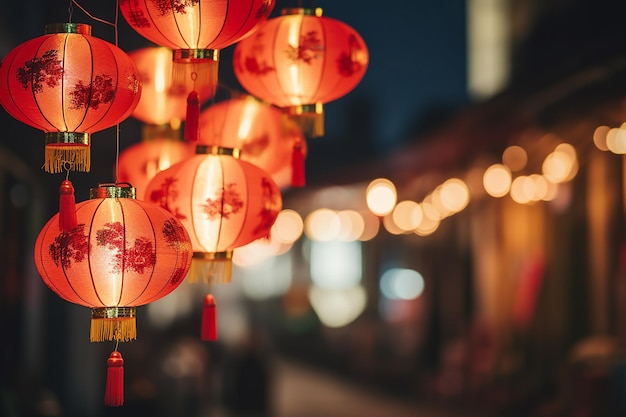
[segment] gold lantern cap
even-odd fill
[[[90,189],[90,199],[101,198],[127,198],[136,199],[136,190],[133,186],[128,183],[105,183],[103,184],[99,184],[98,187]]]
[[[323,12],[322,8],[285,8],[281,10],[281,15],[285,16],[286,15],[300,15],[320,17],[322,16]]]
[[[78,34],[85,35],[91,35],[91,31],[92,29],[91,25],[86,24],[82,23],[54,23],[45,25],[44,32],[45,34],[68,33]]]

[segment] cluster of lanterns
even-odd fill
[[[289,9],[276,18],[268,18],[275,7],[275,0],[192,0],[181,2],[122,0],[118,5],[126,21],[138,34],[160,46],[126,53],[121,48],[91,35],[91,25],[72,23],[48,25],[43,36],[25,42],[9,52],[0,65],[0,104],[13,118],[45,132],[45,172],[67,176],[60,186],[59,212],[48,221],[37,238],[34,253],[37,269],[47,286],[65,300],[92,309],[91,342],[115,341],[115,348],[108,360],[105,405],[123,405],[123,362],[117,343],[136,339],[136,307],[156,301],[175,290],[185,278],[213,283],[230,281],[232,250],[267,236],[282,207],[281,188],[304,185],[305,138],[323,134],[322,104],[348,94],[362,79],[368,63],[368,50],[358,33],[341,22],[321,16],[321,10]],[[145,123],[144,140],[121,154],[114,182],[93,188],[87,201],[75,203],[73,186],[68,178],[71,171],[90,172],[92,134],[121,122],[131,115]],[[234,67],[237,78],[251,96],[240,95],[202,110],[201,105],[216,95],[220,49],[237,44]],[[204,340],[216,340],[215,301],[211,294],[206,295],[201,336]],[[181,123],[186,141],[179,140]]]

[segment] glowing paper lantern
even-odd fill
[[[92,309],[90,340],[96,342],[108,340],[123,341],[136,339],[136,307],[158,300],[173,291],[182,281],[190,268],[191,258],[191,243],[188,233],[176,218],[160,207],[134,199],[134,188],[104,185],[91,190],[91,200],[74,205],[73,186],[66,179],[61,186],[60,211],[48,221],[41,231],[35,243],[34,258],[37,269],[46,285],[63,299]],[[105,404],[112,406],[123,405],[123,360],[116,348],[107,361],[108,365]]]
[[[196,156],[181,162],[157,174],[149,184],[146,192],[147,200],[160,205],[175,215],[190,233],[193,250],[192,266],[189,280],[193,282],[201,279],[211,284],[230,282],[232,277],[232,258],[234,249],[267,236],[282,207],[282,200],[280,191],[269,175],[257,166],[237,158],[237,151],[233,149],[198,145]],[[214,340],[217,336],[215,299],[209,294],[205,299],[201,329],[202,340]]]
[[[232,258],[233,250],[254,240],[267,236],[282,207],[282,200],[280,191],[269,175],[257,166],[228,154],[232,149],[213,147],[203,147],[199,144],[197,152],[202,152],[157,174],[149,184],[146,193],[146,199],[170,211],[185,226],[191,237],[193,253],[191,280],[201,279],[210,283],[230,282],[232,274]]]
[[[65,170],[90,171],[90,135],[120,122],[129,116],[139,101],[141,87],[140,78],[133,62],[127,54],[114,45],[90,35],[91,25],[67,23],[46,26],[45,35],[30,40],[13,49],[4,59],[0,67],[0,103],[11,116],[33,127],[44,131],[45,143],[45,171],[55,173]]]
[[[305,133],[311,136],[323,136],[323,104],[342,97],[356,87],[364,75],[369,61],[369,53],[361,36],[351,27],[337,20],[321,16],[321,9],[309,9],[297,8],[283,10],[281,16],[267,20],[249,37],[239,42],[235,47],[234,64],[235,75],[244,88],[251,94],[284,109],[286,113],[296,118],[301,124]]]
[[[158,45],[173,49],[174,73],[174,85],[185,85],[190,80],[195,81],[196,89],[208,85],[214,87],[217,81],[217,70],[219,58],[219,50],[231,45],[248,35],[258,23],[265,20],[274,7],[274,0],[225,0],[221,1],[209,0],[164,1],[159,0],[120,0],[120,10],[129,25],[142,36]]]
[[[257,166],[272,176],[277,185],[281,188],[291,185],[304,185],[304,160],[306,153],[306,141],[299,127],[293,122],[284,123],[282,111],[251,96],[243,96],[213,104],[200,113],[199,126],[200,133],[198,143],[203,145],[216,146],[227,148],[235,148],[240,150],[240,158]]]
[[[142,81],[142,95],[131,116],[145,123],[158,125],[169,124],[177,125],[184,120],[186,113],[187,94],[193,87],[192,83],[185,87],[177,87],[172,84],[172,50],[165,47],[149,47],[130,51],[129,55],[136,65]],[[199,96],[205,99],[211,98],[214,92],[213,88],[207,86],[198,92]]]
[[[52,217],[42,229],[36,241],[34,258],[37,269],[44,282],[63,299],[92,309],[91,341],[116,340],[124,341],[136,338],[135,316],[137,307],[154,301],[167,295],[179,285],[189,270],[191,259],[191,242],[188,234],[180,222],[170,213],[155,205],[134,199],[134,187],[101,186],[91,190],[90,199],[76,205],[76,227],[63,231],[59,222],[62,215],[58,214]]]

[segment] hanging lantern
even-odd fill
[[[311,9],[296,8],[283,10],[281,16],[270,19],[260,25],[253,34],[236,45],[234,55],[234,69],[237,79],[248,92],[283,109],[291,117],[298,120],[307,136],[315,137],[323,135],[323,104],[342,97],[356,87],[365,74],[369,59],[368,50],[361,36],[351,27],[337,20],[323,17],[321,8]]]
[[[198,145],[198,154],[157,174],[148,185],[146,192],[146,200],[159,205],[167,210],[180,220],[190,234],[193,250],[193,257],[190,278],[192,282],[200,279],[210,284],[230,282],[232,275],[232,258],[233,250],[254,240],[267,236],[282,206],[280,191],[269,175],[257,166],[233,156],[237,154],[236,150]]]
[[[232,258],[234,249],[256,240],[267,236],[282,207],[282,199],[278,188],[269,175],[257,166],[239,159],[237,150],[212,146],[197,145],[197,155],[157,174],[149,184],[146,193],[147,199],[166,209],[181,221],[190,234],[193,250],[193,256],[189,279],[192,283],[202,280],[210,284],[227,283],[232,280]],[[204,302],[201,327],[201,339],[209,341],[217,339],[216,314],[216,305],[212,294],[207,294]]]
[[[192,255],[189,235],[179,221],[169,213],[156,205],[136,200],[133,187],[104,185],[91,190],[91,199],[77,204],[75,211],[75,227],[67,227],[65,209],[50,219],[41,231],[36,241],[34,258],[37,269],[44,282],[63,299],[92,309],[90,340],[94,342],[109,340],[126,341],[136,338],[136,307],[155,301],[170,293],[181,283],[189,269]]]
[[[0,103],[11,116],[33,127],[44,131],[45,145],[45,172],[54,173],[69,170],[89,172],[90,168],[90,134],[99,131],[119,123],[130,115],[139,100],[141,88],[140,78],[133,62],[127,54],[114,45],[91,35],[91,25],[68,23],[46,25],[45,35],[29,40],[10,51],[0,66]]]
[[[136,189],[136,199],[145,200],[145,191],[152,178],[158,173],[179,162],[195,155],[195,144],[180,140],[180,129],[174,129],[168,125],[144,125],[143,130],[142,140],[126,148],[120,153],[118,165],[118,181],[132,183]]]
[[[240,158],[257,166],[269,174],[280,188],[304,185],[304,161],[306,153],[306,141],[299,127],[293,123],[285,123],[280,110],[251,96],[247,95],[213,104],[205,109],[200,116],[199,129],[200,133],[198,144],[228,148],[236,148],[240,150]]]
[[[130,51],[129,55],[136,65],[142,81],[142,93],[138,103],[132,114],[133,117],[147,124],[161,125],[166,124],[177,126],[185,119],[186,113],[187,92],[194,88],[191,83],[183,88],[178,88],[172,85],[172,50],[165,47],[148,47]],[[207,86],[197,93],[204,99],[210,99],[213,95],[214,89]],[[133,183],[137,188],[137,184]]]
[[[120,9],[125,19],[132,28],[145,38],[159,45],[173,49],[173,83],[176,88],[186,88],[189,95],[189,108],[197,110],[198,103],[207,98],[199,95],[208,86],[214,90],[217,83],[219,55],[219,50],[231,45],[248,35],[258,23],[264,21],[274,8],[274,0],[225,0],[221,1],[209,0],[164,1],[156,0],[120,0]],[[189,132],[189,139],[193,141],[195,132]],[[197,116],[192,110],[192,116]]]
[[[189,269],[191,261],[191,242],[187,232],[177,219],[160,207],[134,199],[135,188],[128,186],[104,185],[91,190],[91,199],[75,205],[74,190],[70,181],[64,180],[60,188],[59,213],[52,217],[42,229],[35,243],[34,258],[37,269],[46,285],[63,299],[92,309],[90,339],[93,343],[112,339],[117,343],[107,362],[107,378],[104,401],[106,406],[122,406],[124,399],[124,361],[118,349],[118,342],[136,339],[136,307],[158,300],[173,291],[183,280]]]

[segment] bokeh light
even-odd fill
[[[507,166],[500,164],[494,164],[487,168],[483,176],[483,186],[488,194],[493,197],[503,197],[508,193],[511,187],[512,176],[510,170]]]
[[[303,232],[304,226],[303,220],[299,213],[294,210],[288,209],[283,209],[278,215],[272,229],[272,237],[276,236],[276,239],[282,243],[292,243],[299,239]]]
[[[420,224],[423,214],[421,207],[417,202],[409,200],[405,200],[398,203],[395,207],[392,213],[392,217],[393,221],[398,228],[404,231],[412,231]]]
[[[384,272],[380,279],[380,289],[382,294],[389,299],[395,299],[410,300],[415,299],[421,295],[425,287],[423,276],[415,270],[402,268],[391,268]]]
[[[397,194],[396,189],[393,183],[386,179],[380,178],[372,181],[368,186],[366,192],[366,199],[367,207],[375,214],[379,216],[383,216],[391,212],[395,206],[397,199]]]
[[[520,146],[516,145],[512,145],[505,149],[502,155],[502,160],[503,164],[509,168],[513,172],[520,171],[525,168],[528,159],[527,152]]]
[[[341,220],[335,211],[325,208],[321,208],[312,212],[305,218],[304,229],[305,234],[309,239],[319,241],[328,241],[338,238],[341,228]]]

